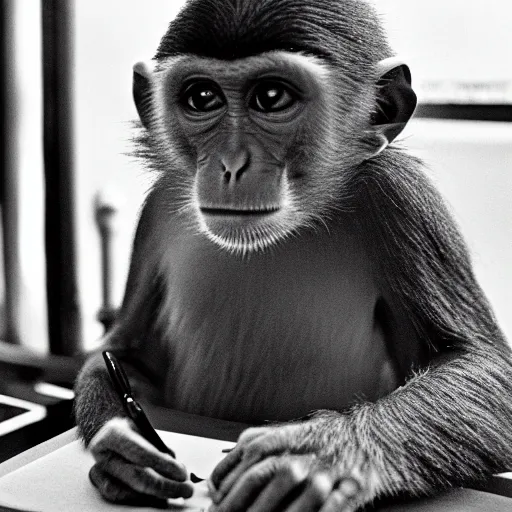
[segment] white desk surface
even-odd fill
[[[76,429],[72,429],[5,462],[0,465],[0,505],[19,506],[24,505],[17,497],[30,498],[26,505],[35,505],[28,509],[38,511],[67,512],[71,510],[89,511],[113,510],[154,511],[155,509],[127,508],[108,504],[102,500],[88,479],[88,470],[92,463],[92,458],[81,446],[80,442],[76,440]],[[481,490],[467,489],[456,489],[435,498],[418,500],[407,504],[399,504],[378,509],[382,512],[479,512],[511,512],[512,506],[512,489],[511,480],[496,477]],[[208,477],[204,470],[209,471],[222,456],[221,448],[234,445],[228,441],[220,441],[191,436],[179,437],[180,434],[163,433],[164,440],[176,449],[178,457],[183,460],[190,470],[202,477]],[[187,508],[184,503],[173,505],[175,510],[203,510],[207,505],[205,489],[198,488],[198,495],[202,500],[197,507]],[[206,462],[206,466],[196,467],[197,463],[202,464],[201,454],[206,451],[214,454],[212,459]],[[74,506],[62,498],[68,498],[74,494]],[[192,459],[188,461],[185,451],[189,451]],[[77,506],[76,497],[84,501]],[[44,508],[50,500],[51,508]],[[37,497],[36,502],[29,500]],[[187,438],[191,442],[183,443]],[[193,460],[199,454],[199,460]]]
[[[88,472],[94,462],[92,456],[76,438],[76,433],[73,429],[9,461],[9,465],[2,469],[3,475],[0,479],[0,505],[23,508],[29,511],[50,512],[78,510],[84,512],[127,510],[126,506],[110,504],[103,500],[89,481]],[[161,438],[176,451],[177,456],[186,466],[188,470],[203,478],[208,478],[215,465],[226,455],[221,451],[234,445],[230,442],[160,431]],[[195,493],[190,499],[169,500],[169,510],[186,510],[195,511],[206,510],[211,503],[205,482],[195,484]],[[145,507],[130,507],[134,511],[148,511],[153,509]]]

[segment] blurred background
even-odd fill
[[[0,335],[0,371],[9,372],[14,366],[23,377],[30,375],[68,387],[81,358],[75,356],[94,347],[122,298],[130,254],[130,248],[138,211],[152,179],[130,155],[131,121],[137,118],[131,95],[132,64],[152,57],[168,23],[184,3],[180,0],[74,0],[0,0],[1,70],[1,194]],[[478,277],[509,340],[512,336],[512,65],[509,52],[512,47],[512,4],[507,0],[468,1],[458,0],[374,0],[396,52],[409,62],[420,103],[416,116],[401,138],[403,143],[427,162],[431,176],[446,197],[470,247]]]

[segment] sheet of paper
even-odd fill
[[[104,501],[89,481],[88,472],[93,463],[93,458],[83,447],[80,441],[75,441],[5,476],[0,479],[0,505],[15,507],[32,511],[43,512],[69,511],[74,510],[82,512],[96,512],[121,510],[126,511],[154,511],[154,508],[129,508],[113,505]],[[202,478],[208,478],[214,467],[225,455],[222,450],[233,446],[235,443],[167,432],[159,432],[165,443],[175,451],[178,459],[184,463],[189,471]],[[169,510],[185,510],[190,511],[207,510],[211,502],[208,496],[205,482],[195,484],[195,491],[193,497],[187,500],[169,500]]]

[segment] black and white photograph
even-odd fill
[[[512,510],[512,62],[512,4],[506,0],[111,0],[0,0],[0,512],[147,512],[154,510],[229,512],[503,512]]]

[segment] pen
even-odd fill
[[[132,391],[127,375],[119,362],[112,352],[108,351],[103,351],[103,356],[109,375],[114,387],[120,398],[127,414],[137,427],[142,436],[160,451],[169,454],[175,458],[175,453],[165,444],[151,424],[139,403],[134,399]],[[192,472],[189,477],[194,484],[205,480],[197,476]]]
[[[160,451],[175,457],[175,453],[169,448],[165,444],[155,430],[138,402],[134,399],[131,387],[126,374],[116,357],[109,351],[103,351],[103,356],[109,375],[114,387],[122,402],[124,408],[128,416],[135,424],[142,436]]]

